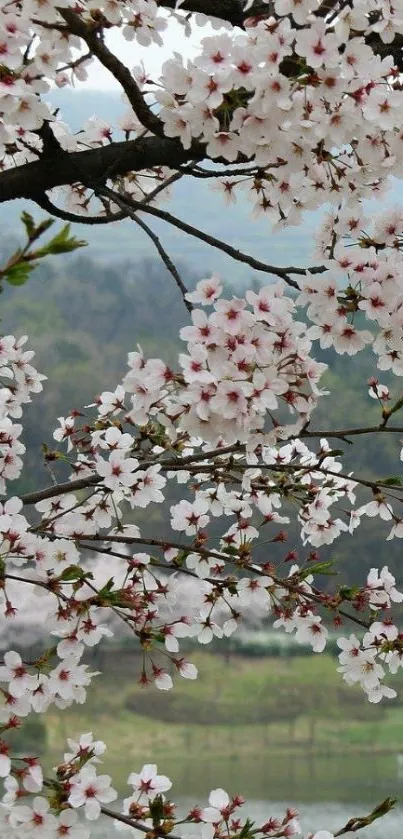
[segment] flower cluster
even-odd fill
[[[359,683],[367,694],[369,702],[378,703],[383,697],[394,698],[397,692],[381,682],[385,674],[385,666],[393,676],[403,665],[403,636],[390,617],[385,617],[383,621],[374,620],[360,642],[354,634],[348,638],[340,638],[337,643],[342,651],[339,656],[340,666],[339,670],[348,684]],[[389,610],[393,602],[399,603],[403,601],[403,593],[397,590],[394,577],[386,566],[379,572],[376,568],[370,571],[363,594],[372,610],[385,609]]]
[[[3,495],[6,490],[6,481],[18,478],[21,472],[23,462],[20,456],[25,452],[25,447],[19,439],[22,432],[22,425],[12,420],[22,418],[23,406],[30,401],[30,394],[42,391],[42,382],[46,377],[38,373],[30,364],[34,353],[23,348],[27,340],[27,335],[17,340],[12,334],[0,338],[0,375],[4,383],[0,390],[0,491]]]

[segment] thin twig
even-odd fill
[[[129,215],[125,210],[118,213],[104,216],[81,216],[77,214],[69,212],[57,207],[53,204],[45,193],[41,196],[37,196],[35,200],[38,205],[48,212],[57,217],[68,222],[89,225],[98,225],[107,224],[118,221],[124,220]]]
[[[98,541],[115,542],[123,544],[142,544],[165,549],[168,547],[191,553],[196,553],[204,558],[209,557],[223,561],[227,564],[233,562],[233,558],[227,554],[205,548],[199,548],[170,541],[165,541],[151,538],[116,535],[103,538],[98,536],[87,537],[87,541]],[[323,607],[327,608],[323,602],[320,594],[302,589],[296,584],[287,579],[282,579],[270,574],[273,583],[288,590],[302,595],[307,599],[317,603]],[[355,616],[336,605],[337,612],[367,630],[371,623]],[[257,565],[253,564],[248,566],[247,570],[259,576],[268,577],[268,572]],[[170,568],[165,570],[186,573],[186,569],[174,565]],[[225,584],[225,580],[219,580],[207,579],[213,585]],[[93,549],[90,545],[77,541],[82,549]],[[313,564],[311,573],[315,573],[315,568]],[[98,548],[99,552],[109,552]]]
[[[149,204],[158,194],[183,177],[183,172],[179,171],[175,172],[165,180],[160,183],[149,193],[145,195],[144,199],[142,199],[141,204]]]
[[[330,431],[321,430],[305,431],[301,431],[297,436],[301,438],[329,437],[336,438],[341,438],[352,436],[363,435],[373,433],[381,433],[386,432],[403,434],[403,427],[381,426],[372,426],[360,428],[352,428]]]
[[[153,243],[164,264],[174,279],[174,280],[180,291],[184,303],[190,315],[193,310],[193,306],[191,302],[186,299],[186,297],[188,290],[183,282],[177,269],[161,242],[159,238],[155,233],[134,211],[128,209],[125,211],[129,217],[146,233]]]
[[[121,822],[146,834],[151,833],[157,836],[166,837],[166,833],[161,827],[161,829],[154,827],[147,827],[143,824],[130,818],[130,817],[113,811],[101,805],[101,813],[107,816],[115,819]],[[182,838],[169,832],[170,839],[180,839]]]
[[[200,230],[165,211],[152,206],[146,206],[128,196],[122,196],[107,187],[94,185],[94,187],[98,193],[107,196],[123,209],[141,210],[163,220],[186,233],[205,242],[211,246],[225,253],[237,261],[247,264],[254,269],[280,277],[290,286],[299,290],[299,284],[289,277],[289,272],[306,275],[308,269],[292,268],[293,269],[284,268],[264,263],[250,255],[243,253],[225,242]],[[324,266],[318,266],[313,271],[309,269],[313,273],[321,273],[327,270]]]
[[[102,480],[97,474],[64,482],[56,486],[50,486],[43,489],[22,495],[21,499],[25,505],[29,505],[70,492],[86,488],[95,484],[100,484]],[[302,431],[297,435],[288,439],[325,437],[330,438],[337,438],[374,433],[392,433],[403,434],[403,428],[391,426],[370,426],[370,427],[335,430]],[[225,447],[217,448],[213,450],[167,460],[162,465],[164,469],[173,470],[190,464],[231,453],[244,454],[244,447],[240,444],[235,444]],[[156,464],[154,459],[140,463],[141,468]],[[374,482],[369,484],[370,488],[380,485]],[[347,480],[358,482],[356,478],[347,477]],[[237,465],[242,465],[237,461]],[[340,473],[336,473],[339,478]]]

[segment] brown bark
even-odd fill
[[[102,183],[109,177],[161,166],[167,166],[174,169],[191,160],[201,160],[204,156],[204,146],[198,143],[193,144],[189,150],[185,150],[178,140],[150,136],[129,141],[116,142],[100,148],[71,153],[61,152],[54,154],[51,158],[43,159],[6,170],[0,174],[0,203],[20,198],[32,199],[57,186],[79,183],[89,185],[97,182]]]

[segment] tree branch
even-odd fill
[[[76,183],[103,182],[106,177],[123,176],[132,171],[139,171],[164,166],[174,169],[191,160],[202,160],[205,156],[205,148],[203,144],[195,142],[188,151],[184,149],[179,140],[155,137],[140,137],[133,140],[114,142],[98,148],[70,153],[63,151],[53,156],[51,160],[39,160],[0,172],[0,203],[21,198],[35,200],[46,191],[59,186],[70,185]]]
[[[101,806],[101,813],[142,832],[146,834],[152,834],[153,836],[164,837],[167,835],[162,828],[160,829],[153,827],[147,827],[140,822],[133,820],[133,819],[118,812],[113,811],[106,807]],[[170,839],[180,839],[180,837],[169,832]]]
[[[249,18],[269,17],[273,15],[272,3],[257,1],[245,12],[243,0],[184,0],[179,9],[188,12],[201,13],[213,18],[219,18],[243,29],[245,20]],[[403,71],[403,35],[398,33],[391,44],[383,42],[378,33],[373,32],[366,36],[365,41],[371,48],[375,54],[382,58],[388,55],[392,55],[396,66]],[[314,14],[318,17],[324,18],[334,10],[340,0],[323,0]],[[157,0],[159,6],[171,9],[175,8],[176,0]],[[282,70],[286,70],[287,65],[283,64]],[[294,68],[292,63],[290,66]]]
[[[113,76],[123,89],[137,117],[143,126],[157,136],[164,137],[163,123],[150,109],[146,103],[137,83],[126,66],[107,48],[99,31],[92,29],[74,12],[68,8],[60,8],[59,12],[67,24],[70,31],[77,36],[83,39],[91,52]]]
[[[99,475],[86,476],[88,477],[79,478],[22,495],[21,499],[25,505],[31,505],[43,500],[82,489],[101,483],[102,479]],[[354,429],[302,431],[297,435],[289,439],[304,438],[313,438],[320,437],[342,439],[349,436],[377,433],[392,433],[403,434],[403,428],[391,426],[372,426]],[[244,447],[240,444],[235,444],[213,450],[167,460],[162,463],[164,469],[186,468],[188,464],[196,463],[211,458],[233,453],[244,454]],[[156,461],[141,462],[141,468],[151,465]],[[357,480],[352,479],[348,476],[348,480]]]
[[[326,18],[327,15],[335,9],[339,2],[339,0],[322,0],[319,6],[314,12],[315,16],[323,18]]]
[[[159,238],[149,226],[132,211],[126,211],[130,217],[149,237],[155,246],[164,264],[173,277],[175,282],[181,293],[185,305],[190,315],[193,310],[193,304],[185,298],[188,290],[184,284],[175,265],[162,245]]]
[[[272,274],[281,278],[289,285],[295,289],[300,290],[298,284],[288,276],[287,270],[280,267],[264,263],[257,259],[236,249],[227,243],[190,225],[167,212],[154,207],[142,204],[127,196],[122,196],[107,187],[102,187],[98,189],[98,193],[106,196],[123,208],[135,210],[142,210],[147,213],[163,220],[186,233],[205,242],[211,246],[225,253],[237,261],[247,264],[256,270]],[[295,273],[304,275],[307,273],[306,269],[295,269]],[[326,270],[323,266],[315,271],[317,272]]]
[[[244,5],[243,0],[185,0],[180,7],[180,11],[199,13],[212,17],[227,21],[234,26],[244,28],[244,20],[252,14],[250,10],[245,14],[243,9]],[[158,6],[170,9],[175,9],[176,5],[176,0],[157,0]]]
[[[44,489],[22,495],[21,498],[24,504],[31,505],[43,500],[88,487],[97,484],[102,483],[102,478],[97,475],[91,475],[48,487]],[[235,444],[224,447],[223,446],[210,451],[193,454],[166,460],[162,464],[163,468],[168,470],[173,466],[180,464],[186,468],[186,464],[199,462],[214,457],[218,457],[227,454],[242,451],[239,444]],[[157,460],[153,460],[141,461],[140,465],[143,469],[155,464]]]
[[[101,225],[123,220],[128,217],[128,213],[124,211],[114,214],[102,216],[81,216],[77,214],[66,211],[53,204],[44,192],[43,196],[36,198],[36,202],[42,209],[63,220],[73,223],[92,225]]]
[[[403,427],[382,426],[374,426],[358,428],[350,428],[332,431],[318,430],[308,431],[310,430],[301,431],[297,437],[301,438],[331,437],[343,439],[350,436],[366,435],[367,434],[387,432],[403,434]]]

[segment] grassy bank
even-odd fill
[[[147,762],[208,757],[216,762],[228,758],[257,758],[263,756],[347,754],[359,751],[375,753],[399,751],[403,713],[398,707],[368,705],[360,691],[344,686],[333,659],[324,655],[305,658],[251,660],[237,657],[227,665],[221,657],[197,652],[192,658],[199,668],[199,680],[192,682],[177,678],[172,692],[166,694],[152,688],[142,689],[136,683],[138,675],[134,660],[131,672],[126,662],[115,661],[113,674],[95,679],[84,706],[76,706],[63,712],[53,711],[47,714],[48,762],[59,760],[64,748],[65,738],[90,730],[108,744],[107,765],[125,781],[127,767]],[[195,724],[194,719],[208,708],[212,711],[203,724]],[[250,718],[255,708],[256,723],[232,724],[238,719]],[[223,716],[223,711],[229,715],[217,725],[214,720]],[[181,720],[172,723],[167,717]]]

